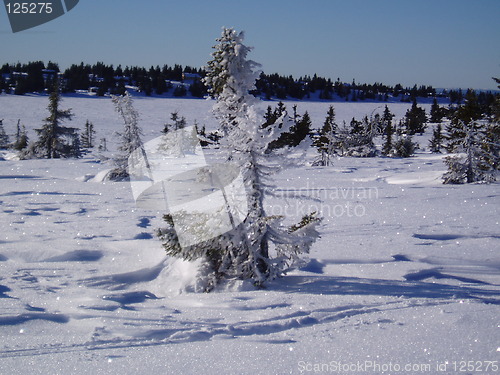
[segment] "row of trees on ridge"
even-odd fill
[[[57,63],[36,61],[23,64],[4,64],[0,69],[0,91],[22,95],[35,92],[50,92],[56,77],[61,79],[61,93],[71,93],[79,90],[94,91],[98,95],[125,95],[126,86],[133,87],[146,95],[163,95],[203,97],[210,91],[203,79],[207,73],[206,69],[179,65],[152,66],[148,69],[136,66],[130,67],[107,65],[101,62],[93,64],[74,64],[62,71]],[[360,101],[369,100],[386,101],[391,97],[410,102],[417,98],[440,97],[448,98],[451,104],[462,104],[469,92],[460,89],[437,92],[435,88],[423,85],[404,88],[400,83],[393,86],[380,83],[369,84],[353,82],[343,82],[339,79],[335,80],[314,75],[296,78],[277,74],[268,74],[261,72],[252,91],[254,95],[267,99],[310,99]],[[478,103],[486,108],[491,106],[496,96],[490,92],[479,92]]]

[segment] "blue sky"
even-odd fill
[[[63,69],[72,63],[101,61],[110,64],[149,66],[181,64],[199,67],[206,64],[222,26],[233,27],[246,32],[246,44],[255,47],[250,57],[263,65],[264,72],[298,76],[315,74],[345,81],[399,83],[408,86],[424,84],[436,87],[451,87],[496,89],[492,76],[500,77],[500,0],[494,0],[287,0],[255,0],[245,1],[223,0],[185,0],[181,1],[161,0],[82,0],[71,12],[51,22],[30,30],[14,34],[10,31],[5,8],[0,9],[0,63],[38,60],[58,62]]]

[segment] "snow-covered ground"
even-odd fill
[[[498,373],[500,364],[500,265],[499,184],[441,185],[442,157],[422,150],[414,157],[406,159],[373,158],[369,159],[339,158],[332,167],[303,167],[285,172],[275,179],[283,199],[268,200],[268,213],[296,216],[318,208],[323,214],[322,237],[313,247],[308,265],[258,290],[242,285],[230,285],[209,295],[183,291],[193,274],[191,265],[166,258],[154,230],[162,225],[162,212],[136,208],[129,183],[104,183],[92,178],[111,166],[98,162],[92,154],[78,160],[14,160],[8,153],[0,164],[0,374],[297,374],[301,373],[376,374],[411,374]],[[210,117],[211,102],[202,100],[139,98],[134,103],[140,113],[145,141],[156,137],[175,110],[189,122],[213,128],[216,122]],[[94,123],[98,139],[106,137],[110,150],[117,148],[114,133],[122,128],[110,99],[73,97],[63,99],[62,108],[72,108],[76,118],[68,125],[82,127],[87,119]],[[47,97],[18,97],[1,95],[0,114],[7,132],[12,135],[18,118],[26,126],[31,140],[46,114]],[[338,122],[383,111],[383,103],[334,103]],[[297,102],[299,114],[308,111],[316,128],[322,125],[329,103]],[[389,103],[390,110],[400,119],[410,104]],[[429,136],[416,137],[425,148]]]

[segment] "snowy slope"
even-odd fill
[[[161,211],[136,209],[129,183],[104,183],[91,177],[110,167],[91,155],[79,160],[16,160],[7,155],[0,165],[0,374],[188,374],[409,373],[497,373],[500,359],[500,275],[499,184],[444,186],[439,179],[445,169],[440,157],[422,151],[415,157],[407,159],[374,158],[370,159],[339,158],[331,168],[305,167],[287,171],[276,178],[281,199],[269,199],[267,212],[298,217],[309,210],[320,210],[325,218],[321,228],[322,237],[313,247],[308,265],[258,291],[244,284],[234,284],[212,294],[195,294],[183,289],[192,280],[192,265],[167,258],[153,232],[161,225]],[[203,100],[139,99],[135,100],[146,140],[157,136],[173,111],[208,128],[216,125],[209,112],[211,103]],[[116,146],[113,134],[122,127],[109,99],[64,98],[62,108],[72,108],[76,116],[71,126],[83,126],[87,118],[94,123],[98,138],[107,137],[111,152]],[[46,113],[47,97],[16,97],[0,95],[1,116],[8,133],[13,134],[18,117],[27,126],[31,138]],[[381,105],[376,103],[334,103],[338,120],[359,119]],[[329,103],[297,103],[299,112],[309,110],[315,127],[321,127]],[[391,103],[390,108],[399,117],[403,116],[409,104]]]

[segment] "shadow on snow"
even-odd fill
[[[274,282],[270,289],[290,293],[333,295],[356,295],[393,297],[416,298],[439,299],[469,299],[489,304],[500,304],[500,290],[496,289],[473,287],[464,285],[458,286],[436,283],[418,282],[420,281],[408,282],[395,280],[371,279],[348,277],[304,276],[296,276],[290,275]]]

